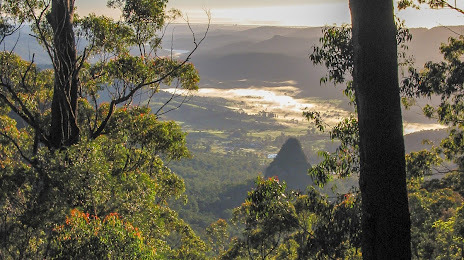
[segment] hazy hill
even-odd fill
[[[265,40],[253,40],[249,38],[245,40],[241,41],[229,42],[225,45],[213,48],[204,53],[204,54],[220,56],[224,55],[246,53],[259,53],[282,54],[292,56],[309,58],[309,53],[314,42],[317,42],[319,36],[315,36],[309,39],[304,39],[300,37],[292,37],[281,35],[275,35]],[[200,50],[199,54],[203,54]]]
[[[210,56],[199,58],[194,58],[193,61],[203,76],[210,78],[220,79],[224,80],[259,79],[266,81],[304,80],[311,77],[313,73],[316,78],[324,72],[320,69],[311,70],[312,65],[308,62],[306,58],[297,58],[278,53],[267,53],[253,52],[251,53],[240,53],[227,55],[216,58]],[[302,77],[304,72],[307,77]]]
[[[424,140],[432,141],[433,145],[438,146],[443,138],[445,138],[448,134],[448,129],[441,129],[439,130],[426,130],[420,131],[405,135],[404,137],[406,152],[407,153],[424,149],[428,149],[432,146],[428,144],[423,144]]]
[[[230,79],[242,79],[247,76],[262,80],[266,80],[270,77],[284,81],[290,79],[298,81],[298,86],[302,88],[313,88],[319,85],[319,79],[325,69],[321,66],[313,67],[308,57],[312,50],[312,46],[319,44],[318,40],[321,35],[321,28],[317,27],[307,28],[279,27],[265,26],[261,27],[212,25],[206,39],[194,55],[192,60],[197,66],[201,75],[205,79],[212,77],[223,80]],[[417,66],[422,67],[425,61],[442,59],[439,53],[439,47],[442,42],[446,42],[448,38],[464,32],[464,27],[460,26],[453,27],[438,27],[430,29],[419,28],[410,30],[414,38],[409,44],[409,53],[415,56]],[[51,63],[43,49],[30,34],[30,27],[24,26],[19,33],[5,39],[4,47],[7,51],[13,49],[24,58],[30,60],[35,54],[35,63],[40,64]],[[192,33],[186,25],[178,24],[169,27],[166,31],[163,47],[166,49],[189,50],[193,48]],[[201,37],[206,27],[205,25],[191,25],[197,39]],[[332,88],[325,88],[330,92]]]
[[[410,53],[416,58],[416,63],[419,67],[423,67],[424,63],[431,60],[436,61],[442,60],[442,56],[439,50],[440,45],[447,42],[449,37],[458,37],[464,33],[464,26],[458,26],[444,27],[436,27],[429,29],[420,28],[414,29],[410,29],[413,37],[412,41],[408,44]]]
[[[267,177],[277,176],[281,180],[286,181],[288,189],[298,189],[304,191],[306,187],[313,184],[313,181],[307,173],[309,168],[311,167],[307,160],[306,156],[303,151],[300,142],[295,138],[289,138],[283,145],[276,157],[267,168],[264,175]]]

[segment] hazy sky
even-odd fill
[[[212,23],[221,24],[244,24],[267,25],[300,26],[318,26],[347,23],[350,23],[350,15],[348,5],[348,0],[232,0],[169,0],[169,8],[175,8],[179,9],[188,16],[191,22],[205,22],[206,20],[204,9],[210,10],[212,15]],[[452,10],[432,10],[428,7],[424,7],[419,11],[410,9],[397,12],[397,15],[406,21],[406,25],[410,27],[431,27],[443,25],[453,25],[464,24],[464,16]],[[77,0],[76,3],[79,13],[83,13],[94,12],[98,14],[116,15],[106,8],[106,0]]]

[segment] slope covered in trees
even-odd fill
[[[280,131],[285,128],[268,117],[251,125],[271,131],[265,134],[250,131],[248,123],[261,116],[237,113],[223,107],[211,114],[238,116],[238,120],[224,119],[228,124],[219,131],[195,132],[197,138],[189,144],[194,152],[204,153],[191,158],[185,135],[177,123],[160,119],[162,113],[181,104],[170,99],[169,92],[159,95],[158,91],[163,88],[195,90],[199,83],[198,71],[188,61],[192,54],[180,55],[180,60],[156,55],[161,46],[160,28],[179,13],[165,11],[166,1],[150,0],[145,1],[119,0],[109,1],[109,7],[119,9],[122,14],[121,20],[92,15],[81,17],[75,14],[74,1],[9,0],[1,2],[0,41],[6,43],[25,23],[31,26],[31,33],[45,51],[50,66],[38,68],[34,56],[25,61],[12,49],[0,53],[0,259],[53,259],[57,258],[124,259],[251,259],[407,258],[426,259],[461,259],[463,252],[463,240],[462,111],[462,38],[452,39],[440,48],[445,61],[427,63],[423,71],[411,66],[408,76],[401,81],[404,105],[414,104],[412,98],[439,96],[441,103],[436,107],[429,105],[424,108],[425,114],[450,127],[449,135],[429,150],[417,150],[410,154],[387,160],[393,154],[388,146],[401,145],[400,137],[387,137],[388,125],[398,127],[398,106],[392,123],[377,122],[389,116],[389,104],[382,108],[377,96],[389,86],[393,99],[399,98],[394,74],[379,77],[392,80],[385,88],[362,88],[366,76],[360,71],[366,59],[358,59],[370,38],[360,29],[372,13],[362,14],[359,24],[353,23],[353,40],[349,27],[324,29],[320,47],[313,56],[317,64],[329,60],[329,79],[339,83],[349,78],[354,67],[354,85],[348,84],[346,94],[358,105],[359,119],[353,114],[330,128],[316,111],[304,113],[315,124],[300,136],[304,145],[311,143],[314,147],[303,147]],[[301,45],[293,43],[300,30],[295,28],[286,36],[273,37],[271,27],[246,30],[252,42],[241,44],[252,51],[263,50],[256,57],[265,61],[270,59],[265,52],[276,52],[275,45],[291,45],[293,50],[302,49]],[[411,217],[411,230],[404,223],[391,235],[391,211],[398,208],[391,200],[395,180],[402,196],[407,184]],[[342,194],[322,193],[314,187],[306,187],[311,177],[290,176],[298,170],[311,167],[310,172],[315,184],[322,186],[362,174],[361,192],[355,187],[343,190]],[[305,154],[318,147],[327,150],[327,142],[321,142],[323,134],[315,134],[315,128],[322,131],[334,142],[332,150],[320,152],[322,161],[307,162]],[[270,151],[277,151],[283,146],[265,176],[254,179],[269,161],[260,159]],[[379,22],[388,22],[390,51],[395,49],[391,10],[385,7],[385,18]],[[390,169],[377,163],[398,161],[400,174],[377,174]],[[226,68],[235,68],[240,53],[221,53],[232,61]],[[400,29],[397,40],[402,43],[409,38],[407,30]],[[452,161],[457,169],[437,168],[444,160]],[[299,65],[302,60],[281,55],[282,61]],[[389,234],[379,238],[378,230],[369,230],[371,222]],[[363,108],[367,101],[376,101],[374,105],[382,111]],[[387,64],[396,69],[396,55],[386,55],[391,59]],[[196,50],[202,38],[194,37],[191,49]],[[372,147],[372,137],[385,146]],[[201,99],[190,105],[202,110]],[[429,1],[432,6],[444,6],[444,2]],[[436,173],[445,175],[437,179],[427,178]],[[243,128],[233,129],[234,122],[239,122]],[[226,146],[220,147],[226,137],[231,139]],[[384,41],[367,46],[383,47]],[[153,102],[162,109],[150,110]],[[382,115],[371,118],[366,111]],[[186,183],[171,168],[182,173]],[[286,75],[275,73],[276,81]],[[209,66],[205,60],[197,59],[205,67]],[[192,227],[199,231],[203,239],[196,235]],[[411,247],[406,239],[411,231]],[[399,234],[405,241],[391,238]],[[216,218],[231,216],[230,221]],[[379,84],[380,79],[371,79],[372,83]],[[365,173],[367,163],[372,173]]]

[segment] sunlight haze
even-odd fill
[[[242,1],[174,0],[169,2],[169,7],[178,9],[188,16],[189,21],[196,23],[206,23],[206,19],[205,10],[211,10],[213,24],[263,25],[288,26],[320,26],[338,24],[351,24],[348,0],[338,0],[322,1],[318,0],[310,1],[296,0],[284,1],[276,1],[272,0],[266,1]],[[406,10],[397,11],[397,15],[402,19],[404,19],[408,27],[427,27],[429,28],[444,25],[459,25],[463,24],[463,16],[452,10],[431,10],[428,6],[423,6],[421,10],[417,10],[410,8]]]
[[[257,0],[240,0],[236,1],[214,0],[173,0],[168,2],[168,8],[175,8],[181,10],[191,23],[206,23],[208,20],[204,10],[210,10],[213,24],[263,25],[286,26],[320,26],[337,24],[338,25],[351,23],[348,4],[348,0],[328,0],[324,1],[320,0],[293,0],[285,1],[269,0],[265,1]],[[429,28],[444,25],[459,25],[463,24],[464,19],[463,15],[451,10],[431,10],[428,6],[423,6],[421,10],[409,9],[397,12],[398,17],[405,20],[407,27],[427,27]],[[120,13],[106,7],[106,0],[78,0],[76,3],[80,14],[94,13],[107,15],[117,18]],[[182,19],[178,22],[184,22]]]

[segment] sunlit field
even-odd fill
[[[318,111],[328,125],[332,126],[339,122],[342,118],[346,117],[353,111],[349,111],[338,105],[343,101],[337,100],[329,100],[317,98],[296,98],[301,91],[296,87],[290,86],[270,87],[259,87],[253,86],[245,89],[241,88],[222,89],[214,88],[201,88],[195,92],[184,92],[178,89],[170,88],[163,91],[184,95],[189,95],[214,98],[223,98],[232,101],[227,107],[234,110],[252,115],[253,114],[265,113],[270,117],[274,117],[281,125],[287,125],[305,121],[303,115],[303,111]],[[435,123],[422,123],[410,122],[404,121],[404,134],[408,134],[424,130],[441,129],[446,127]]]

